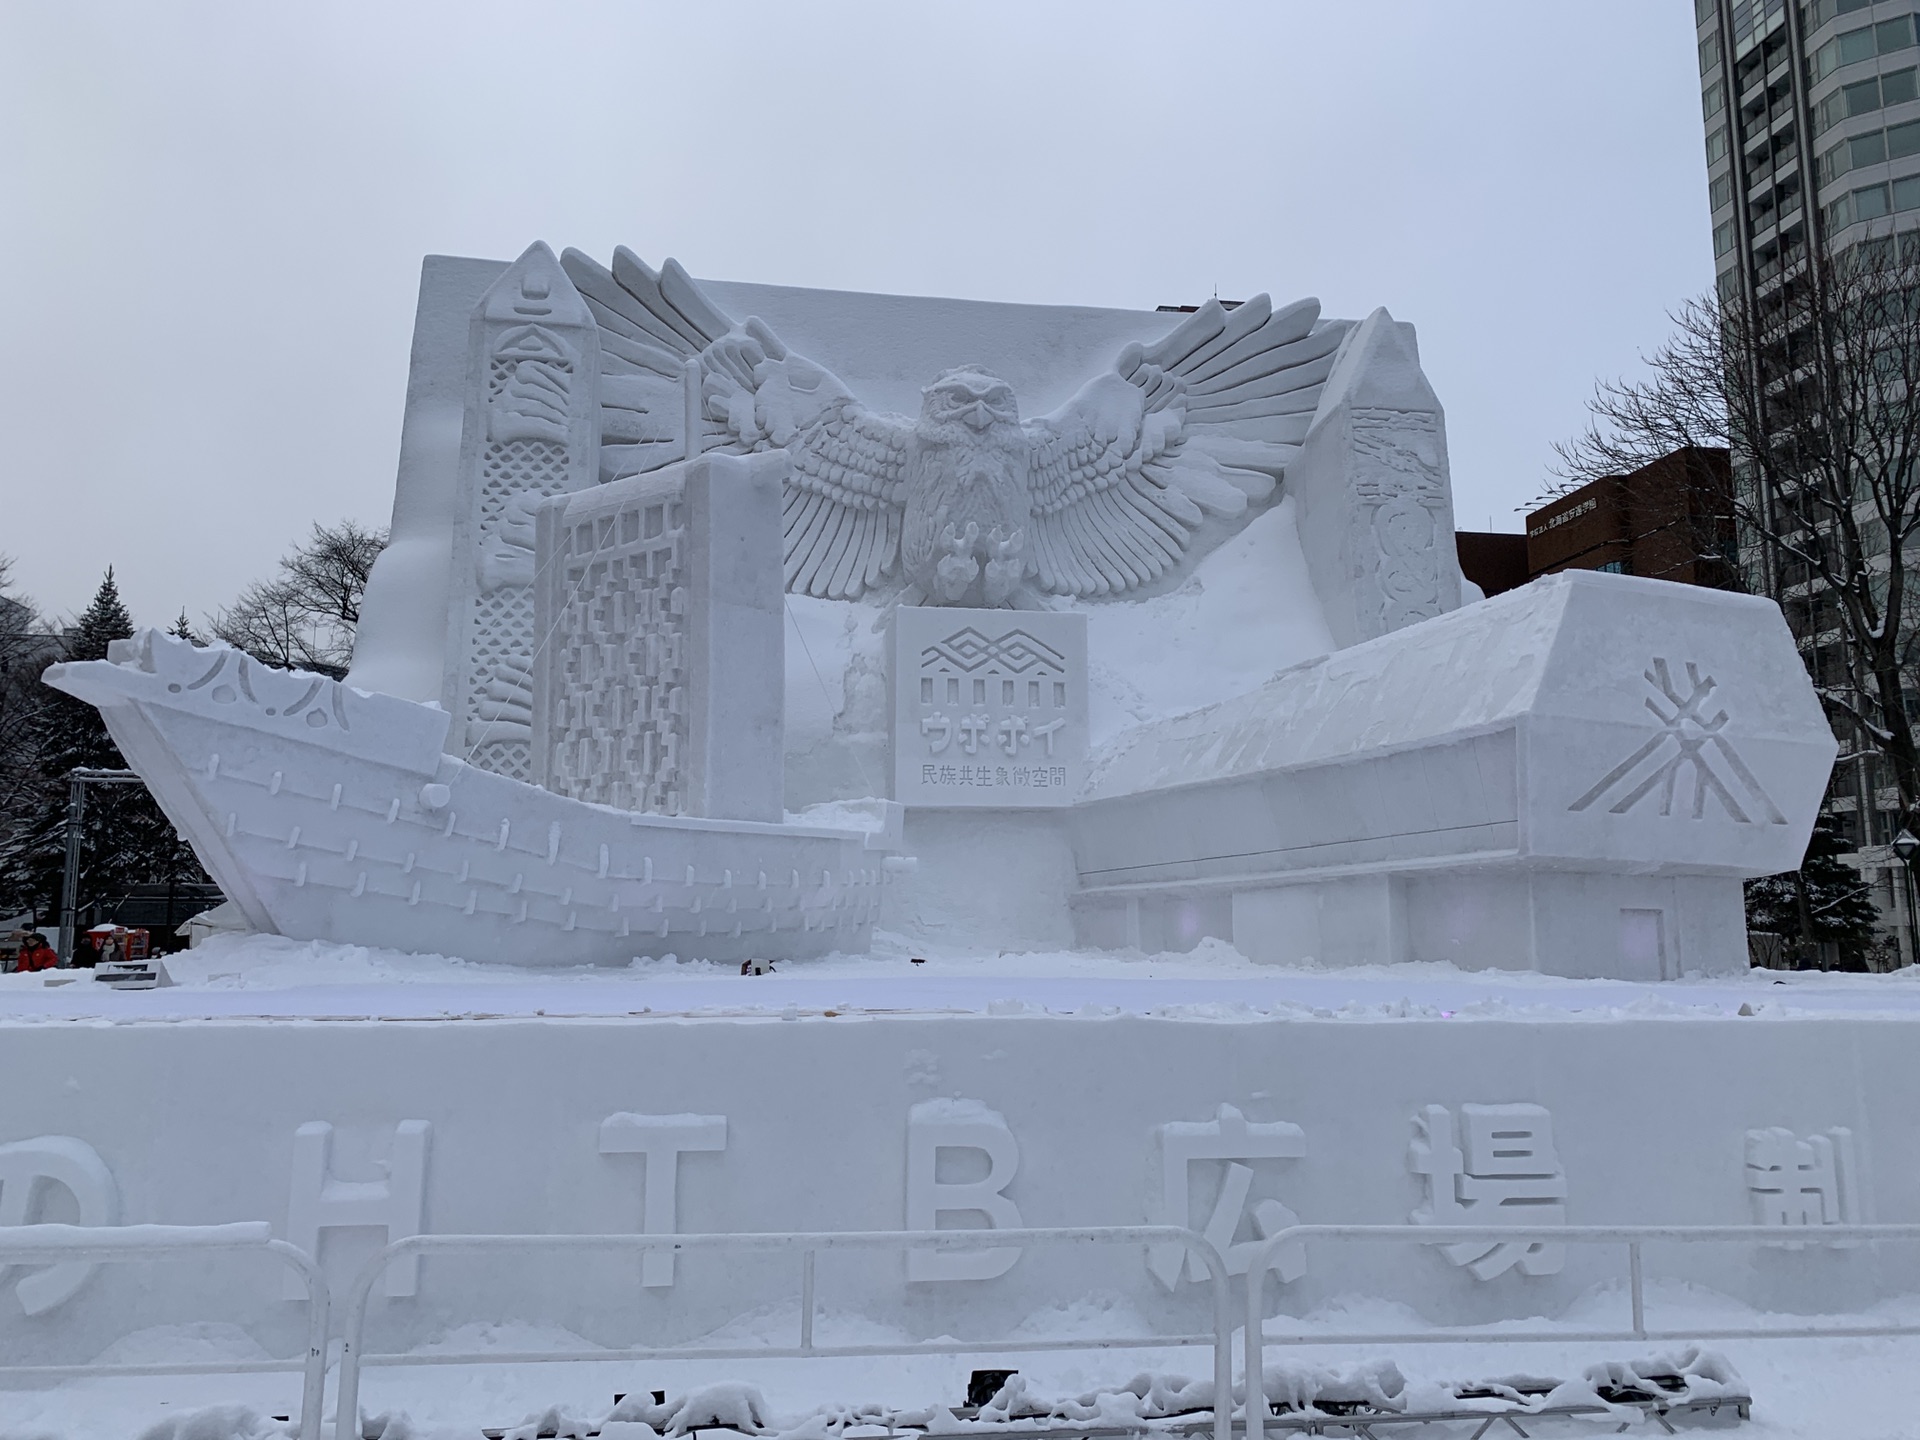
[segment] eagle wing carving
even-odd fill
[[[1347,322],[1319,323],[1319,303],[1308,298],[1276,312],[1264,294],[1230,310],[1211,300],[1152,346],[1127,345],[1111,370],[1093,379],[1059,409],[1027,424],[1034,443],[1031,486],[1034,513],[1033,558],[1041,589],[1083,597],[1117,594],[1157,579],[1179,560],[1207,515],[1236,518],[1254,501],[1266,499],[1303,441],[1340,343],[1351,328]]]
[[[1211,300],[1150,346],[1132,344],[1058,410],[1023,424],[1030,446],[1031,531],[1025,542],[1032,575],[1045,592],[1085,597],[1117,595],[1157,579],[1178,562],[1209,515],[1231,519],[1267,496],[1300,447],[1349,322],[1320,322],[1318,301],[1304,300],[1275,312],[1264,294],[1230,310]],[[737,324],[670,258],[657,273],[623,246],[609,268],[570,248],[562,266],[595,315],[601,334],[602,480],[644,472],[700,451],[787,450],[793,467],[784,505],[786,589],[821,597],[855,599],[897,571],[914,421],[870,410],[828,369],[793,352],[756,318]],[[699,433],[689,447],[689,420]]]
[[[700,431],[698,449],[736,452],[785,448],[793,466],[783,503],[785,586],[790,591],[837,599],[856,598],[897,568],[903,503],[902,480],[912,423],[870,411],[826,368],[791,351],[757,318],[736,325],[671,258],[657,273],[623,247],[616,250],[610,271],[576,250],[566,250],[561,263],[600,323],[602,343],[602,480],[647,470],[685,457],[689,408]],[[687,406],[688,366],[696,365],[699,402]]]

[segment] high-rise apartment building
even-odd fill
[[[1920,30],[1917,0],[1740,0],[1695,0],[1717,283],[1722,297],[1758,299],[1783,282],[1823,243],[1837,248],[1872,229],[1920,227]]]
[[[1749,381],[1764,392],[1799,383],[1788,371],[1807,357],[1790,332],[1807,325],[1814,310],[1794,298],[1813,282],[1812,270],[1867,238],[1920,228],[1920,0],[1695,0],[1716,285],[1722,302],[1741,307],[1760,346]],[[1906,960],[1920,959],[1920,933],[1907,876],[1888,847],[1903,819],[1887,765],[1853,736],[1841,733],[1843,754],[1825,809],[1848,841]],[[1779,600],[1817,684],[1848,686],[1834,599],[1810,571],[1743,532],[1739,547],[1744,585]],[[1761,496],[1745,490],[1762,482],[1743,474],[1736,455],[1734,478],[1752,508],[1773,516],[1776,533],[1790,533],[1815,507],[1798,505],[1787,481]]]

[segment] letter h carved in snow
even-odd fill
[[[329,1167],[333,1127],[324,1121],[305,1122],[295,1133],[287,1228],[287,1241],[318,1259],[321,1230],[364,1226],[385,1230],[387,1244],[422,1232],[426,1160],[431,1127],[427,1120],[402,1120],[396,1128],[386,1180],[365,1182],[344,1181],[334,1178]],[[397,1298],[416,1294],[419,1256],[407,1255],[393,1260],[384,1274],[385,1295]],[[303,1298],[306,1292],[299,1276],[289,1268],[283,1293],[289,1299]]]

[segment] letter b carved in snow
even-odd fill
[[[936,1230],[941,1213],[969,1212],[985,1216],[991,1228],[1020,1228],[1023,1223],[1018,1207],[1003,1193],[1018,1171],[1019,1148],[1002,1115],[977,1102],[968,1100],[936,1100],[919,1103],[909,1111],[906,1226],[910,1230]],[[979,1250],[915,1250],[907,1253],[907,1276],[910,1281],[942,1281],[995,1278],[1008,1272],[1020,1258],[1019,1247],[1001,1247]],[[984,1179],[966,1182],[943,1182],[937,1178],[937,1158],[941,1150],[968,1149],[985,1153],[990,1166]]]

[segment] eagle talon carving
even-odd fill
[[[963,534],[957,534],[955,526],[950,522],[942,529],[938,548],[943,552],[935,565],[933,581],[930,592],[949,604],[960,604],[980,573],[980,565],[973,557],[979,535],[978,523],[969,521]]]
[[[736,324],[670,259],[656,272],[622,247],[609,269],[571,249],[561,263],[602,326],[602,478],[645,472],[699,449],[744,452],[784,448],[793,463],[784,504],[785,584],[789,591],[847,600],[883,587],[936,604],[1035,607],[1044,595],[1114,596],[1157,580],[1181,560],[1208,515],[1233,520],[1270,495],[1301,443],[1350,322],[1320,320],[1318,301],[1304,300],[1276,311],[1264,294],[1230,310],[1210,300],[1151,345],[1129,344],[1105,370],[1049,415],[1022,420],[1013,387],[980,365],[950,368],[924,389],[916,419],[872,412],[828,369],[793,352],[757,317]],[[686,436],[689,409],[701,434]]]
[[[1017,528],[1007,535],[997,525],[989,534],[986,548],[988,556],[983,568],[983,586],[986,603],[990,607],[997,607],[1007,603],[1026,575],[1028,563],[1024,553],[1024,530]]]

